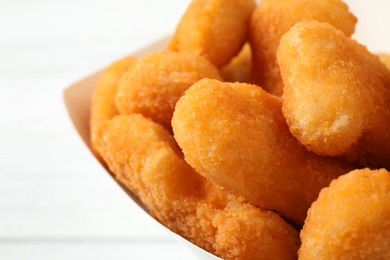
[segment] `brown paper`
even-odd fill
[[[90,105],[92,93],[100,75],[101,71],[99,71],[83,79],[64,90],[64,101],[71,120],[77,132],[92,154],[90,146],[89,121],[90,113]],[[172,232],[168,229],[164,227],[177,240],[197,257],[200,259],[218,260],[219,258],[209,253],[186,240],[180,236]],[[137,57],[141,57],[146,54],[155,51],[165,49],[168,38],[164,38],[130,55]],[[129,196],[133,201],[145,211],[147,212],[147,210],[140,200],[126,187],[115,179],[112,173],[97,159],[96,159],[98,163],[100,163],[116,182]]]

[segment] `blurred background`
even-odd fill
[[[171,235],[137,208],[104,171],[85,147],[76,133],[66,113],[61,94],[66,87],[104,67],[113,61],[137,50],[173,32],[177,23],[190,1],[186,0],[94,0],[50,0],[0,0],[0,185],[0,259],[192,259],[183,246],[177,243]],[[375,52],[390,52],[389,14],[390,0],[359,1],[348,0],[351,10],[359,18],[355,38]]]

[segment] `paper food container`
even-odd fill
[[[390,16],[387,14],[390,9],[390,1],[380,0],[376,0],[365,3],[347,0],[346,2],[350,7],[352,12],[358,17],[359,21],[356,26],[356,30],[353,38],[357,39],[360,43],[367,45],[368,49],[375,53],[385,53],[390,54],[390,34],[387,33],[387,28],[390,23]],[[73,123],[75,128],[87,147],[90,149],[89,126],[90,99],[94,88],[101,72],[97,72],[80,81],[67,88],[64,92],[64,99],[70,118]],[[178,241],[191,252],[200,259],[211,260],[220,259],[193,244],[161,225],[161,228],[165,229]],[[108,174],[113,178],[120,188],[124,190],[132,201],[139,206],[140,213],[146,213],[150,217],[150,221],[157,221],[149,215],[147,210],[137,197],[128,189],[114,178],[113,174],[109,172],[105,165],[101,164]],[[167,41],[167,37],[154,43],[134,53],[133,56],[137,57],[141,57],[146,54],[155,51],[165,49]],[[98,159],[96,163],[100,163]]]
[[[64,92],[64,101],[71,120],[76,130],[84,143],[92,153],[90,144],[89,123],[90,109],[91,97],[101,71],[99,71],[68,87]],[[161,227],[171,234],[173,238],[179,242],[197,257],[200,259],[209,260],[216,260],[221,259],[211,254],[199,247],[195,245],[178,235],[159,223]],[[140,200],[124,185],[116,180],[113,174],[108,170],[106,166],[96,159],[96,162],[99,163],[114,180],[118,185],[118,186],[124,190],[132,201],[139,206],[140,211],[146,212],[148,216],[150,216],[150,221],[158,222],[152,217],[149,214],[147,210]],[[141,57],[148,53],[159,50],[163,50],[166,46],[168,38],[164,38],[132,54],[135,57]]]

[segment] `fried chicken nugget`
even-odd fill
[[[283,83],[280,75],[280,71],[276,59],[276,53],[281,37],[295,24],[302,21],[316,20],[324,22],[328,22],[349,36],[354,32],[357,19],[349,10],[348,6],[340,0],[262,0],[253,13],[250,26],[250,33],[249,40],[253,54],[253,64],[250,81],[260,86],[268,92],[276,95],[281,96],[283,92]]]
[[[363,46],[349,38],[329,24],[313,21],[296,24],[282,39],[278,51],[278,60],[285,85],[283,111],[292,134],[310,150],[320,155],[338,156],[369,166],[390,168],[390,72],[377,56],[371,53]]]
[[[177,101],[187,88],[197,81],[205,77],[210,78],[221,79],[218,69],[205,59],[190,53],[165,51],[158,51],[149,54],[139,59],[134,67],[126,73],[120,82],[118,92],[116,98],[116,106],[121,114],[141,113],[166,127],[167,129],[171,129],[171,120],[174,108]]]
[[[115,98],[118,88],[119,82],[125,72],[129,70],[136,63],[136,58],[132,57],[126,57],[112,63],[108,67],[104,69],[99,78],[96,86],[93,92],[91,100],[90,119],[89,125],[91,132],[96,124],[113,117],[118,114],[118,111],[115,104]],[[92,144],[91,149],[96,156],[101,159],[96,150],[93,143]]]
[[[239,203],[234,199],[229,201],[224,209],[216,212],[212,219],[212,223],[218,230],[215,236],[215,246],[217,254],[226,259],[241,259],[245,260],[250,259],[297,259],[297,249],[300,245],[299,235],[294,235],[298,232],[289,225],[275,213],[271,211],[260,210],[252,205],[247,203]]]
[[[247,39],[247,33],[249,25],[250,16],[256,5],[255,0],[193,0],[179,22],[175,32],[169,44],[168,49],[175,51],[187,51],[202,56],[211,61],[215,66],[220,67],[226,63],[237,54]]]
[[[162,126],[139,114],[116,116],[111,120],[100,123],[93,135],[97,148],[118,180],[126,185],[139,198],[154,217],[170,229],[208,251],[225,259],[269,259],[273,256],[278,259],[296,259],[299,243],[299,233],[275,213],[259,209],[235,195],[230,195],[224,190],[207,181],[184,161],[183,156],[172,135]]]
[[[353,171],[333,181],[328,188],[324,188],[320,193],[318,200],[314,202],[308,212],[308,215],[301,233],[302,245],[299,251],[299,259],[316,259],[320,260],[325,259],[390,259],[390,173],[384,169],[376,170],[363,169]]]
[[[203,79],[190,87],[178,102],[172,119],[172,123],[175,139],[183,151],[186,161],[202,175],[219,185],[235,192],[244,197],[257,206],[275,211],[298,224],[302,225],[308,208],[317,197],[320,190],[329,184],[331,180],[351,170],[353,166],[336,159],[318,156],[308,151],[296,141],[289,131],[281,110],[281,99],[267,93],[257,86],[243,83],[224,83],[217,80]]]

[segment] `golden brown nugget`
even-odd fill
[[[210,78],[221,79],[217,68],[205,59],[190,53],[165,51],[159,51],[146,55],[139,59],[134,67],[124,75],[121,81],[116,98],[116,104],[119,111],[122,114],[140,113],[163,125],[168,129],[171,129],[171,120],[174,108],[177,101],[187,88],[197,81],[205,77]]]
[[[320,193],[318,200],[314,202],[309,211],[305,224],[301,233],[302,245],[299,252],[299,259],[316,259],[320,260],[335,259],[390,259],[390,173],[384,169],[376,170],[363,169],[353,171],[333,181],[328,188],[324,188]]]
[[[284,95],[283,112],[292,134],[310,150],[320,155],[338,156],[369,166],[390,168],[390,72],[377,56],[369,52],[366,48],[355,41],[347,37],[340,31],[328,24],[312,21],[297,24],[282,38],[278,52],[278,61],[285,86]]]
[[[115,103],[115,96],[117,92],[119,83],[124,73],[132,66],[136,63],[136,58],[132,57],[127,57],[114,62],[112,64],[102,71],[97,84],[94,90],[91,101],[91,105],[90,124],[92,126],[97,123],[111,118],[118,114],[118,112]]]
[[[115,103],[115,98],[118,88],[119,82],[125,72],[136,63],[136,58],[132,57],[126,57],[114,62],[102,71],[92,95],[91,101],[90,118],[89,127],[90,125],[90,131],[93,131],[94,126],[98,123],[111,118],[118,114],[118,112]],[[97,156],[101,159],[96,150],[93,143],[91,147],[93,152]]]
[[[172,122],[174,136],[185,156],[185,160],[201,174],[215,183],[244,197],[257,206],[275,211],[298,224],[303,224],[307,210],[322,188],[329,185],[330,181],[352,169],[352,166],[334,158],[320,157],[306,150],[290,133],[281,110],[281,99],[263,91],[260,87],[243,83],[225,83],[209,79],[204,79],[191,86],[177,103]]]
[[[234,200],[228,202],[225,208],[219,211],[213,216],[212,223],[217,229],[215,246],[217,254],[223,257],[223,259],[241,259],[245,260],[250,259],[297,259],[297,250],[300,245],[299,235],[294,235],[298,232],[289,225],[280,217],[276,213],[269,211],[261,210],[247,203],[239,203]]]
[[[220,73],[224,81],[231,82],[239,82],[244,83],[248,82],[252,62],[251,61],[251,50],[249,44],[245,44],[237,56],[236,56],[227,64],[220,68]]]
[[[251,14],[256,5],[255,0],[193,0],[182,17],[169,44],[168,49],[175,51],[187,51],[202,56],[211,61],[215,66],[220,67],[226,63],[237,54],[247,39],[247,33]]]
[[[242,198],[232,195],[210,183],[193,170],[183,159],[180,150],[172,136],[164,127],[139,114],[117,116],[110,121],[102,122],[95,132],[93,137],[99,151],[118,180],[125,184],[139,198],[154,217],[173,231],[193,242],[204,249],[225,259],[267,259],[271,254],[278,259],[295,259],[299,245],[299,233],[275,213],[259,209],[254,206],[244,202]]]
[[[328,22],[337,28],[343,31],[346,35],[350,36],[354,31],[357,20],[355,16],[349,12],[348,6],[340,0],[262,0],[253,13],[250,26],[250,42],[253,54],[253,68],[251,74],[251,82],[260,86],[267,91],[280,97],[283,92],[283,83],[280,76],[280,71],[276,59],[276,53],[281,37],[295,24],[302,21],[317,20],[323,22]]]

